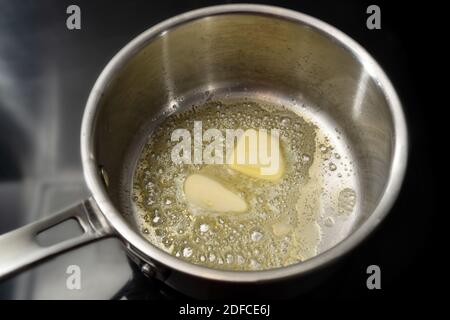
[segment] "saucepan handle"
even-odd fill
[[[0,236],[0,279],[7,277],[41,260],[93,241],[109,236],[113,235],[112,229],[106,221],[96,205],[93,199],[89,198],[76,205],[63,210],[56,214],[7,233]],[[81,227],[82,231],[77,235],[65,240],[47,245],[40,242],[38,236],[45,231],[51,232],[51,229],[70,219],[74,219]]]

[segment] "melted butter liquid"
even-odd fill
[[[333,147],[318,126],[290,110],[277,106],[244,100],[227,103],[210,102],[170,116],[151,134],[140,155],[133,177],[132,195],[135,218],[145,237],[154,245],[175,256],[193,263],[218,269],[235,270],[262,270],[285,266],[314,257],[318,252],[322,232],[318,222],[321,218],[324,197],[328,197],[331,204],[335,195],[331,192],[326,192],[327,185],[324,176],[325,172],[342,175],[331,160]],[[171,134],[175,129],[184,128],[193,133],[194,121],[202,121],[203,131],[209,128],[218,128],[225,135],[225,129],[279,129],[281,150],[286,162],[286,172],[280,181],[274,182],[250,177],[235,171],[225,165],[175,165],[171,159],[171,151],[176,142],[171,142]],[[183,188],[186,177],[194,173],[202,173],[215,178],[245,199],[250,208],[245,213],[203,214],[192,212],[185,198]],[[339,205],[340,212],[350,213],[356,197],[353,189],[347,188],[344,192],[347,202]],[[325,226],[335,221],[329,216],[325,221]],[[335,160],[340,156],[336,153]],[[209,143],[203,143],[204,148]]]

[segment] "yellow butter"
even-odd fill
[[[231,156],[232,161],[228,164],[232,169],[252,177],[262,179],[273,181],[279,180],[285,174],[285,163],[282,154],[280,144],[279,137],[265,130],[263,131],[249,129],[245,131],[243,135],[238,140]],[[271,155],[271,159],[264,159],[263,155]],[[268,164],[267,160],[270,160]],[[253,138],[253,143],[251,142]]]
[[[184,186],[184,190],[185,196],[189,203],[195,206],[205,210],[222,213],[227,212],[245,212],[248,208],[246,201],[242,199],[232,191],[228,189],[219,182],[207,176],[200,174],[192,174],[187,177]]]

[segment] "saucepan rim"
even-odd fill
[[[389,79],[375,60],[357,43],[342,32],[328,24],[305,14],[290,10],[273,6],[242,4],[233,4],[208,7],[188,12],[168,19],[150,28],[138,36],[117,53],[104,69],[98,78],[88,98],[83,118],[81,132],[81,152],[84,175],[88,187],[101,212],[117,234],[132,246],[148,257],[180,272],[211,280],[231,282],[243,282],[247,283],[276,280],[288,277],[301,275],[324,266],[338,259],[355,247],[377,227],[389,211],[398,195],[404,176],[406,168],[408,149],[408,139],[406,123],[401,103]],[[98,172],[99,168],[95,156],[95,121],[98,114],[98,103],[105,89],[118,70],[137,52],[158,36],[165,32],[190,21],[210,16],[235,13],[250,14],[258,14],[305,24],[326,35],[349,50],[375,81],[382,91],[388,103],[392,115],[395,134],[391,167],[388,180],[383,194],[375,209],[365,222],[338,244],[324,252],[306,261],[280,268],[260,271],[228,271],[213,269],[184,261],[157,248],[148,241],[126,221],[111,201]]]

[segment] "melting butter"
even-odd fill
[[[200,174],[192,174],[187,177],[184,186],[184,193],[187,200],[190,204],[201,209],[201,212],[205,213],[212,212],[214,213],[243,212],[247,211],[248,207],[247,203],[235,193],[213,178]],[[200,212],[195,210],[191,210],[194,212]]]
[[[276,135],[266,130],[260,131],[249,129],[242,134],[238,140],[232,153],[230,167],[235,170],[251,177],[273,181],[277,181],[284,175],[285,169],[285,163],[281,151],[279,138],[278,134]]]
[[[152,134],[144,147],[134,172],[132,196],[134,209],[134,218],[147,239],[158,248],[183,260],[216,269],[231,270],[266,270],[294,264],[312,257],[320,251],[318,246],[322,239],[321,229],[318,223],[324,205],[330,203],[335,193],[326,193],[329,188],[321,177],[328,173],[338,174],[339,170],[327,171],[329,155],[318,148],[326,144],[328,151],[333,150],[325,142],[320,128],[300,115],[282,107],[243,99],[224,102],[212,101],[169,116]],[[262,175],[261,169],[271,165],[259,160],[255,163],[196,164],[192,165],[174,164],[170,153],[175,144],[170,137],[174,129],[194,127],[196,121],[202,121],[204,129],[217,128],[225,137],[227,129],[247,131],[253,129],[259,132],[258,141],[266,139],[260,149],[245,147],[245,157],[255,157],[254,152],[272,152],[272,129],[280,131],[279,156],[279,165],[273,175]],[[267,134],[260,135],[260,128],[267,130]]]

